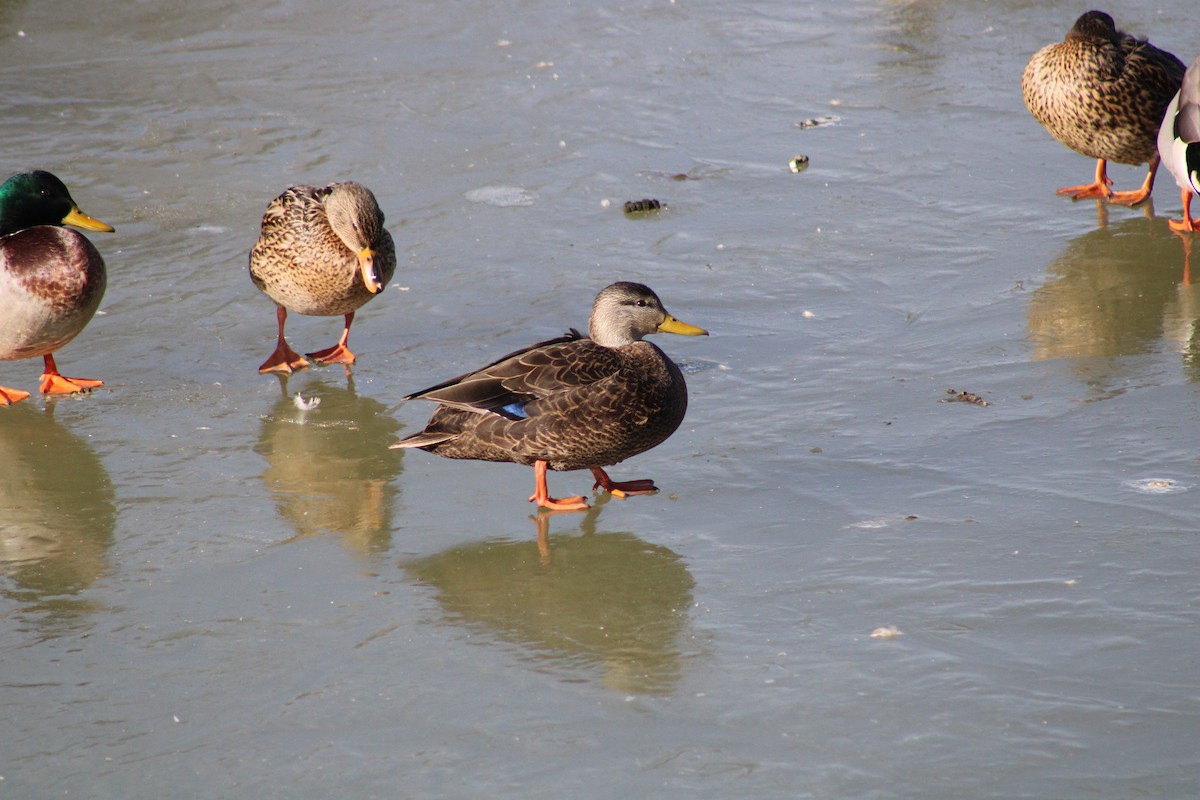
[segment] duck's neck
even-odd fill
[[[589,324],[589,337],[596,343],[604,347],[613,348],[626,346],[642,338],[629,330],[627,327],[599,324],[594,321]]]

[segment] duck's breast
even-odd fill
[[[0,359],[23,359],[52,353],[72,340],[89,322],[100,304],[106,285],[105,265],[100,254],[86,237],[70,229],[54,226],[37,226],[0,238]]]

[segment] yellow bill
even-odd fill
[[[87,230],[105,232],[112,232],[116,229],[106,223],[91,217],[80,211],[77,207],[73,206],[70,211],[62,220],[62,224],[69,225]]]
[[[708,331],[702,328],[680,321],[668,314],[665,320],[656,328],[660,332],[664,332],[690,336],[708,335]]]
[[[368,290],[373,294],[379,293],[383,290],[384,286],[379,279],[375,268],[374,261],[375,251],[369,246],[362,249],[357,255],[357,259],[364,284]]]

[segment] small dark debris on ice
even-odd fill
[[[626,201],[624,204],[624,213],[631,214],[658,211],[662,206],[659,200],[655,199],[646,198],[641,200]]]
[[[947,389],[947,394],[953,396],[950,398],[945,398],[942,402],[962,401],[981,406],[987,406],[990,404],[979,395],[969,392],[952,389]]]

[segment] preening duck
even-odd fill
[[[248,257],[251,281],[277,304],[278,346],[258,371],[289,374],[310,364],[291,348],[285,339],[284,330],[288,310],[309,316],[344,316],[344,331],[336,345],[307,355],[319,364],[353,364],[356,356],[348,349],[348,338],[355,312],[386,287],[396,268],[394,241],[384,226],[384,216],[371,190],[353,181],[320,186],[293,186],[269,203],[262,219],[261,235]]]

